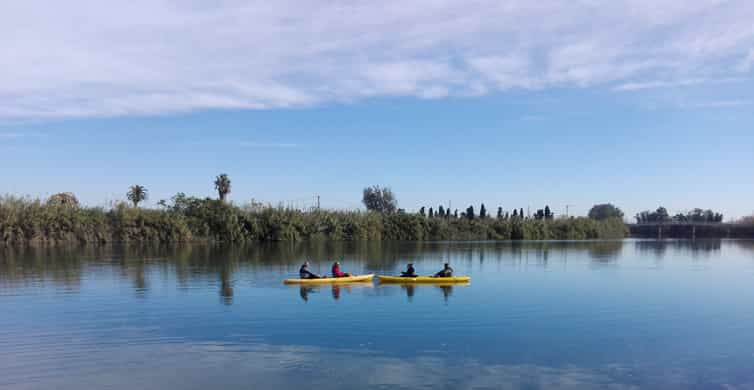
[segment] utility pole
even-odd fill
[[[318,211],[320,208],[320,195],[316,195],[316,207]]]
[[[572,205],[567,204],[565,205],[566,209],[566,212],[565,215],[567,219],[569,216],[569,207]]]

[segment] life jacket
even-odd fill
[[[335,264],[332,268],[332,273],[333,277],[342,277],[346,276],[346,274],[340,271],[340,269],[339,265]]]

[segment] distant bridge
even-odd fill
[[[667,221],[663,222],[652,222],[632,224],[627,224],[632,236],[643,237],[651,237],[660,239],[665,238],[689,238],[694,239],[698,237],[711,238],[754,238],[754,225],[746,225],[726,223],[704,222],[694,222]]]

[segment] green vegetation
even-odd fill
[[[600,204],[593,206],[590,210],[588,214],[589,218],[599,220],[605,220],[613,218],[623,219],[624,213],[617,207],[609,203],[605,204]]]
[[[659,207],[655,212],[645,211],[636,214],[635,219],[638,224],[649,223],[663,223],[667,222],[682,223],[723,223],[723,214],[715,212],[709,209],[705,210],[698,208],[692,210],[685,213],[678,213],[671,217],[665,207]]]
[[[381,187],[376,185],[374,186],[365,188],[363,191],[363,196],[362,201],[368,211],[383,213],[391,213],[397,211],[397,201],[391,189],[386,187]],[[432,208],[429,214],[433,214]]]
[[[147,199],[148,195],[147,194],[147,190],[144,186],[138,185],[132,185],[127,193],[127,198],[133,203],[134,207],[138,207],[139,203]]]
[[[362,240],[491,240],[594,239],[621,238],[627,235],[627,229],[621,220],[611,219],[600,221],[586,218],[528,219],[522,217],[508,218],[474,218],[473,206],[464,218],[437,211],[431,219],[421,213],[411,214],[399,211],[389,212],[328,211],[317,209],[306,211],[250,205],[239,207],[223,200],[191,197],[179,192],[170,202],[162,201],[159,209],[135,208],[122,202],[109,209],[51,202],[9,196],[0,198],[0,242],[7,245],[31,243],[108,243],[113,242],[166,243],[196,241],[229,242],[296,241],[328,239],[341,241]],[[383,210],[394,210],[395,199],[390,192],[388,204]]]
[[[231,191],[231,182],[227,174],[221,174],[216,177],[214,183],[216,191],[217,190],[220,201],[224,202],[227,196]]]

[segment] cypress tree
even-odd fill
[[[520,207],[519,216],[523,219],[525,215],[522,207],[521,209]]]
[[[497,212],[497,219],[502,219],[503,216],[502,211],[502,207],[498,207]]]
[[[429,209],[429,218],[433,218],[433,209],[431,206]]]
[[[484,219],[488,216],[487,215],[486,209],[484,204],[482,202],[480,209],[480,213],[479,215],[480,219]]]
[[[553,219],[553,215],[549,207],[549,205],[546,205],[544,213],[545,215],[545,219],[548,220],[549,220]]]
[[[518,213],[516,209],[514,209],[513,216],[514,219],[518,218]]]
[[[469,206],[466,211],[466,218],[473,220],[475,216],[473,206]]]
[[[438,216],[440,217],[444,217],[445,215],[444,207],[441,204],[438,208]]]
[[[423,218],[425,215],[425,208],[426,207],[422,206],[419,211],[419,213]]]

